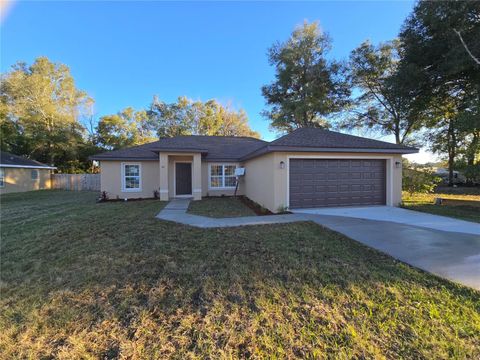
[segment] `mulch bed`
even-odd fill
[[[272,215],[291,214],[291,212],[287,211],[276,213],[274,213],[255,202],[247,197],[243,195],[239,196],[236,197],[244,204],[255,212],[255,214],[259,216],[270,215]]]

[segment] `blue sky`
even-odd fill
[[[265,104],[259,88],[273,80],[274,69],[268,65],[266,50],[276,41],[287,39],[294,27],[304,21],[319,21],[321,26],[333,38],[333,48],[329,56],[338,59],[346,59],[351,50],[368,38],[375,43],[396,37],[401,25],[413,7],[413,1],[327,2],[205,2],[30,2],[19,1],[13,5],[1,24],[1,72],[7,71],[18,59],[31,63],[35,57],[43,55],[69,66],[79,88],[89,93],[95,100],[96,117],[116,112],[128,106],[147,108],[155,94],[165,101],[174,101],[181,94],[196,100],[215,99],[246,110],[252,127],[268,140],[275,138],[275,133],[269,131],[268,121],[259,115]]]

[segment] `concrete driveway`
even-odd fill
[[[386,221],[444,231],[459,232],[480,235],[480,224],[467,221],[458,220],[453,218],[429,214],[396,207],[386,206],[369,206],[367,207],[349,207],[327,208],[301,209],[291,210],[295,213],[340,216],[372,220]]]
[[[345,235],[362,243],[386,253],[404,262],[448,279],[480,290],[480,224],[473,223],[440,216],[431,215],[399,208],[383,207],[370,207],[366,208],[339,208],[294,210],[295,213],[302,214],[317,223]]]

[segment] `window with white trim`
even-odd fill
[[[3,188],[5,185],[5,175],[4,168],[0,168],[0,188]]]
[[[32,171],[31,169],[31,180],[34,180],[35,181],[39,179],[39,171],[37,169],[33,169]]]
[[[141,191],[141,169],[140,164],[131,164],[123,163],[123,191]]]
[[[235,173],[236,165],[228,164],[210,164],[210,171],[209,182],[210,188],[215,189],[235,188],[236,182],[236,178]]]

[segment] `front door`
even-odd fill
[[[182,163],[178,162],[180,163],[175,163],[175,196],[184,195],[192,195],[192,163]]]

